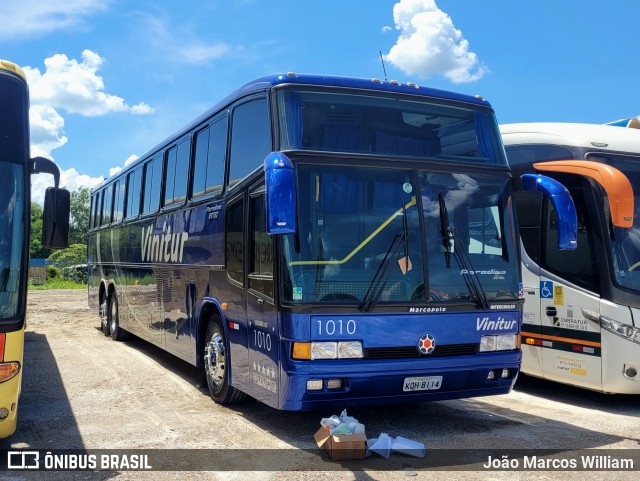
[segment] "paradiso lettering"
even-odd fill
[[[184,245],[189,236],[187,232],[172,232],[172,227],[165,222],[163,225],[161,234],[153,234],[154,224],[142,228],[142,237],[141,241],[142,253],[142,262],[154,261],[155,262],[182,262],[184,250]]]

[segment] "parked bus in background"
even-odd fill
[[[0,177],[2,185],[0,189],[0,439],[10,435],[16,430],[18,405],[22,376],[30,228],[30,173],[52,173],[55,178],[55,186],[46,193],[43,246],[51,247],[63,247],[66,242],[66,234],[68,230],[69,192],[58,188],[59,172],[57,167],[52,161],[39,157],[31,159],[29,153],[29,102],[26,78],[21,68],[12,62],[0,60]]]
[[[290,74],[262,78],[247,84],[93,191],[88,251],[90,305],[101,315],[103,332],[117,341],[132,333],[203,369],[210,394],[219,403],[236,402],[249,395],[275,408],[291,410],[316,409],[334,403],[340,406],[421,401],[509,393],[519,370],[520,262],[509,171],[492,109],[485,100],[398,82]],[[550,185],[540,177],[542,189]]]
[[[553,244],[556,226],[554,218],[528,193],[515,195],[523,248],[523,276],[525,291],[524,322],[522,330],[523,373],[607,393],[640,394],[640,232],[640,217],[634,213],[640,191],[640,130],[604,125],[553,123],[523,123],[499,126],[513,173],[540,172],[553,177],[567,186],[575,203],[578,219],[578,248],[572,252],[559,253]]]

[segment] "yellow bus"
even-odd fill
[[[29,145],[29,102],[27,82],[23,70],[14,63],[0,59],[0,179],[1,184],[0,191],[0,439],[9,436],[16,430],[18,405],[22,378],[30,229],[30,174],[48,173],[53,175],[55,186],[46,190],[43,224],[43,245],[53,248],[65,247],[67,240],[70,198],[68,190],[59,188],[59,169],[53,161],[41,157],[31,158]]]

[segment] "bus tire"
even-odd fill
[[[229,384],[229,371],[227,364],[229,360],[225,335],[224,330],[220,322],[216,320],[211,320],[208,324],[204,341],[203,356],[203,366],[206,381],[211,398],[216,402],[220,404],[228,404],[243,401],[246,395]]]
[[[116,292],[117,291],[113,291],[109,297],[108,319],[109,331],[111,338],[115,341],[123,341],[129,338],[129,333],[123,329],[119,325],[119,309],[118,298]]]

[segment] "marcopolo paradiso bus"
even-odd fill
[[[521,309],[519,240],[514,220],[511,177],[492,108],[482,99],[392,81],[290,74],[261,78],[245,85],[93,191],[89,240],[89,302],[100,316],[103,332],[118,341],[134,334],[201,368],[213,400],[229,404],[249,395],[273,407],[291,410],[459,398],[510,392],[519,370]],[[530,188],[549,194],[563,216],[570,216],[571,199],[548,177],[530,174]],[[563,240],[570,249],[575,240],[570,221]]]

